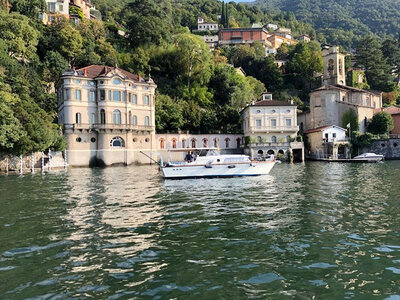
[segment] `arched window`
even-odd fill
[[[203,140],[203,147],[207,147],[208,145],[208,141],[205,137]]]
[[[116,124],[121,124],[121,112],[118,110],[114,110],[113,115],[113,123]]]
[[[90,116],[90,124],[95,124],[96,122],[96,114],[95,113],[91,113]]]
[[[343,60],[341,59],[339,59],[339,74],[342,75],[343,75]]]
[[[81,124],[81,114],[80,113],[76,113],[76,124]]]
[[[137,124],[137,116],[134,115],[132,118],[132,125],[136,126]]]
[[[103,109],[101,109],[100,114],[100,122],[101,124],[105,124],[106,123],[105,110]]]
[[[160,149],[165,149],[165,140],[164,139],[160,139]]]
[[[196,139],[193,139],[191,140],[192,148],[196,148]]]
[[[274,143],[278,142],[277,141],[277,137],[276,136],[272,136],[271,141]]]
[[[225,147],[228,148],[229,148],[230,144],[230,140],[231,139],[227,138],[225,140]]]
[[[263,150],[260,150],[257,152],[258,156],[262,157],[264,154]]]
[[[125,147],[125,143],[123,139],[120,137],[114,137],[110,142],[110,147],[115,148]]]
[[[236,139],[237,144],[237,148],[239,149],[241,144],[241,139],[239,138]]]
[[[218,148],[218,138],[214,138],[213,142],[214,140],[214,147],[217,148]]]
[[[257,143],[261,144],[262,143],[262,139],[261,136],[258,136],[257,139]]]
[[[146,127],[150,126],[150,119],[147,115],[145,118],[145,125]]]
[[[329,75],[333,75],[334,67],[334,61],[333,59],[329,59],[328,64],[328,71]]]
[[[275,155],[275,152],[272,150],[268,150],[267,154],[270,155]]]
[[[185,147],[186,140],[184,139],[183,138],[181,144],[182,142],[182,148],[186,148]]]
[[[128,117],[129,121],[129,125],[133,124],[132,123],[132,114],[130,110],[129,113],[129,119]]]
[[[172,139],[172,148],[174,148],[175,149],[177,145],[177,140],[176,139]]]

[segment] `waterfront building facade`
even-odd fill
[[[155,94],[156,84],[150,79],[145,79],[138,75],[116,68],[96,65],[92,65],[78,70],[68,70],[62,74],[57,85],[58,101],[58,112],[59,124],[63,126],[67,144],[68,161],[71,166],[106,165],[140,163],[150,162],[139,151],[144,151],[149,153],[156,149],[155,130]]]
[[[254,102],[241,111],[242,123],[244,138],[244,145],[245,153],[250,155],[252,158],[263,157],[267,155],[292,154],[295,149],[299,154],[300,160],[304,160],[303,142],[297,142],[297,135],[299,128],[297,124],[297,106],[291,102],[279,101],[273,100],[272,93],[264,92],[260,101]]]
[[[324,67],[323,86],[310,92],[310,111],[306,113],[300,113],[298,119],[301,130],[308,130],[331,125],[342,126],[343,115],[350,109],[354,110],[358,116],[359,130],[363,132],[367,130],[368,121],[372,118],[376,110],[382,108],[382,96],[380,92],[358,88],[350,87],[346,85],[346,79],[344,67],[345,56],[339,52],[338,47],[330,47],[323,50]]]
[[[308,140],[309,148],[306,154],[307,158],[315,158],[319,159],[323,158],[328,159],[345,159],[350,158],[350,146],[349,141],[346,135],[346,129],[334,125],[329,126],[324,126],[313,129],[308,130],[304,132],[308,136]]]

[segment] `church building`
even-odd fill
[[[351,87],[346,85],[345,62],[345,55],[339,52],[339,47],[331,47],[323,50],[324,69],[323,78],[323,86],[310,92],[310,112],[305,113],[301,113],[298,117],[300,129],[308,130],[324,126],[343,126],[342,121],[343,115],[350,109],[354,110],[358,116],[359,130],[366,133],[368,120],[372,118],[376,110],[382,108],[382,99],[381,92]]]

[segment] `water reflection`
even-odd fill
[[[248,178],[161,181],[155,166],[99,169],[76,169],[52,174],[18,177],[0,177],[0,298],[88,298],[107,299],[130,298],[300,298],[309,299],[315,297],[334,299],[351,298],[367,298],[372,295],[389,299],[398,294],[400,261],[400,222],[397,217],[400,212],[398,180],[400,176],[400,162],[388,162],[384,164],[361,165],[308,163],[304,165],[277,165],[268,176]]]

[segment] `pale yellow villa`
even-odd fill
[[[63,73],[57,85],[58,95],[58,110],[59,124],[64,125],[64,132],[68,145],[68,165],[75,166],[102,165],[141,163],[148,163],[149,159],[140,154],[141,150],[151,152],[156,149],[155,130],[155,92],[156,86],[153,81],[117,68],[96,65],[92,65],[78,70],[69,70]]]
[[[280,154],[284,155],[291,154],[295,154],[297,160],[304,161],[304,151],[303,142],[297,142],[297,134],[299,130],[297,123],[297,107],[293,102],[277,101],[272,99],[272,93],[264,92],[260,101],[254,102],[243,109],[241,113],[242,117],[242,122],[244,137],[245,153],[253,157],[264,157],[267,155],[276,155]]]

